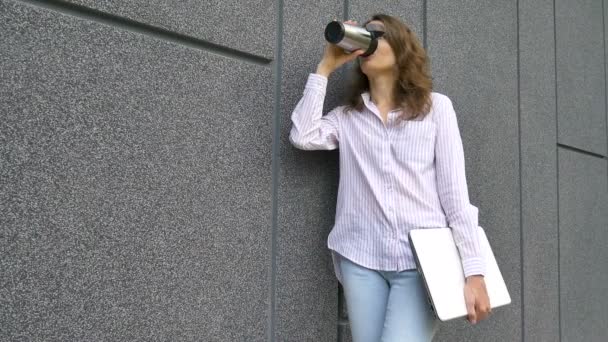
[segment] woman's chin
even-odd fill
[[[373,63],[367,62],[363,62],[359,65],[361,70],[366,76],[371,77],[377,76],[385,74],[394,74],[394,68],[381,65],[375,65]]]
[[[362,72],[368,76],[372,76],[377,73],[377,70],[368,62],[364,62],[362,63],[361,64],[361,68]]]

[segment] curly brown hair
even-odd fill
[[[432,78],[430,74],[429,61],[425,50],[414,32],[403,22],[397,18],[386,14],[374,14],[363,26],[373,20],[377,20],[383,22],[385,29],[384,37],[394,52],[396,59],[396,67],[398,74],[394,87],[395,101],[403,112],[398,118],[410,120],[429,113],[432,102],[431,96],[432,86]],[[370,90],[369,80],[360,67],[358,60],[351,79],[350,93],[347,97],[346,111],[354,109],[361,111],[363,107],[362,93]]]

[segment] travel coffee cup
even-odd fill
[[[368,23],[365,27],[362,27],[348,24],[337,21],[332,21],[325,27],[325,38],[328,42],[336,45],[349,52],[352,52],[358,49],[365,51],[366,52],[359,56],[366,57],[370,55],[376,50],[378,42],[377,38],[384,34],[384,28],[380,25]]]

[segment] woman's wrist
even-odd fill
[[[483,281],[485,277],[482,275],[476,274],[474,275],[470,275],[466,277],[466,282]]]
[[[326,66],[320,63],[317,67],[316,73],[325,77],[329,77],[332,71]]]

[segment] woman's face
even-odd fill
[[[396,58],[393,50],[383,35],[377,39],[378,41],[377,49],[370,56],[364,57],[359,57],[360,66],[363,73],[367,75],[368,77],[377,75],[388,72],[393,73],[396,62]],[[368,23],[379,25],[384,27],[383,23],[377,20],[373,20]]]

